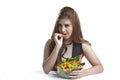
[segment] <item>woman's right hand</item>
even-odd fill
[[[58,33],[55,33],[54,38],[54,39],[56,46],[61,48],[61,47],[63,43],[63,39],[62,34]]]

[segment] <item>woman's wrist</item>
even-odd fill
[[[55,47],[56,49],[60,49],[62,47],[60,45],[56,45]]]

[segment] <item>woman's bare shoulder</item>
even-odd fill
[[[46,42],[47,44],[51,43],[52,39],[48,39]]]
[[[83,42],[82,45],[83,51],[85,51],[89,49],[91,49],[91,45],[89,43]]]
[[[52,40],[50,39],[48,39],[45,44],[44,50],[46,54],[46,51],[48,51],[50,47],[49,47],[51,43]]]

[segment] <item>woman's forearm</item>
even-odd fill
[[[55,46],[55,47],[52,52],[50,56],[43,62],[43,69],[46,74],[50,72],[51,70],[52,69],[53,69],[55,63],[60,49],[59,47]]]
[[[85,76],[95,74],[103,72],[103,70],[104,70],[102,65],[97,65],[95,66],[94,66],[85,70]]]

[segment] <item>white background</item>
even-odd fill
[[[97,55],[101,61],[104,67],[104,72],[100,74],[96,75],[88,76],[81,79],[82,80],[90,79],[99,80],[103,79],[106,80],[118,80],[119,76],[118,76],[120,69],[120,62],[119,64],[120,56],[119,58],[120,50],[120,46],[119,48],[120,43],[120,39],[119,35],[120,33],[119,29],[120,25],[120,4],[119,0],[99,0],[101,1],[93,0],[46,0],[42,1],[38,0],[0,0],[0,80],[44,80],[42,79],[49,80],[59,80],[57,79],[63,80],[61,79],[56,77],[51,74],[45,75],[42,71],[42,65],[43,55],[44,45],[46,41],[50,38],[54,27],[55,22],[61,8],[65,6],[69,6],[75,9],[79,16],[82,28],[82,33],[83,31],[84,38],[91,42],[93,48]],[[85,59],[83,60],[87,62],[86,67],[90,66],[88,62]]]

